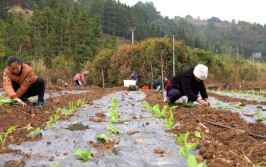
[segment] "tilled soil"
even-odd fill
[[[199,106],[195,106],[191,108],[179,107],[174,110],[174,116],[175,122],[179,122],[180,126],[175,127],[172,131],[172,133],[179,134],[190,132],[189,142],[196,142],[200,144],[198,160],[202,161],[203,159],[207,160],[207,166],[214,167],[235,166],[242,167],[259,165],[266,166],[263,162],[266,162],[266,139],[255,137],[251,134],[266,136],[266,126],[259,122],[255,124],[249,124],[240,119],[237,113],[232,113],[226,110],[220,110],[208,107]],[[6,140],[5,147],[9,144],[19,144],[26,141],[37,140],[41,138],[32,139],[27,137],[28,132],[25,127],[29,124],[34,127],[44,127],[47,123],[49,121],[50,115],[55,113],[56,108],[61,107],[67,107],[69,101],[75,102],[79,99],[85,98],[85,103],[90,103],[94,100],[99,99],[108,94],[122,90],[129,90],[123,87],[108,88],[90,87],[88,92],[80,94],[66,94],[59,97],[51,98],[47,99],[43,108],[40,109],[35,106],[28,105],[27,107],[22,107],[17,105],[7,106],[0,106],[0,131],[2,135],[10,126],[17,125],[16,130],[9,135]],[[151,106],[157,103],[161,106],[166,105],[162,101],[162,95],[152,90],[144,91],[147,95],[146,99]],[[253,102],[246,100],[234,99],[227,97],[212,95],[222,101],[229,102],[236,100],[246,104],[255,104]],[[24,162],[22,161],[11,161],[5,164],[7,166],[23,166]],[[232,128],[224,128],[207,123],[208,121],[221,124],[227,127],[234,127]],[[202,139],[194,137],[194,131],[201,131]],[[11,152],[17,150],[10,150],[6,148],[1,150],[1,152]],[[62,116],[61,119],[69,119]],[[50,91],[59,91],[60,89]]]
[[[179,107],[174,110],[174,116],[175,122],[179,122],[180,126],[175,127],[172,131],[173,133],[178,134],[189,132],[190,136],[188,141],[192,142],[196,142],[200,144],[199,156],[198,160],[207,159],[207,166],[211,167],[238,166],[236,167],[262,166],[266,166],[266,126],[259,122],[252,124],[247,123],[241,119],[239,117],[237,113],[232,113],[227,110],[222,110],[201,106],[195,106],[190,108]],[[161,106],[166,104],[160,101],[162,95],[152,91],[147,91],[147,96],[146,100],[152,105],[157,103]],[[228,97],[215,95],[216,99],[218,96],[220,101],[231,102],[236,100]],[[199,139],[194,136],[194,131],[200,131],[203,139]],[[239,101],[246,104],[252,104],[252,101],[237,99]],[[220,125],[224,125],[224,127],[217,126],[209,123],[217,123]],[[261,134],[261,137],[255,137]]]

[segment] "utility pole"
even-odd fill
[[[153,74],[153,66],[151,62],[151,78],[152,76],[151,83],[151,87],[152,89],[152,84],[154,79]]]
[[[238,44],[237,46],[237,57],[239,60],[239,55],[238,48]]]
[[[133,25],[130,29],[130,30],[132,33],[132,39],[131,43],[134,44],[134,32],[136,29],[135,25],[134,27]]]
[[[255,58],[255,53],[252,54],[253,59],[253,63]]]
[[[173,54],[172,52],[173,58],[173,77],[175,74],[175,44],[174,46],[175,42],[175,38],[173,33]]]
[[[102,74],[103,84],[103,88],[105,88],[105,82],[104,75],[104,71],[102,69]]]
[[[161,80],[162,90],[162,94],[164,98],[164,83],[163,70],[163,61],[162,54],[163,48],[161,48],[160,58],[161,66]]]

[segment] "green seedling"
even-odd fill
[[[195,131],[194,134],[197,138],[202,138],[201,133],[199,131]]]
[[[189,133],[187,132],[188,133],[177,135],[176,136],[176,142],[183,147],[179,150],[179,153],[183,155],[187,160],[188,167],[202,167],[205,163],[205,162],[198,164],[198,163],[194,155],[190,155],[190,153],[191,149],[192,149],[196,148],[198,144],[196,143],[188,143],[188,139]],[[199,136],[200,133],[196,132],[195,131],[195,136]]]
[[[155,117],[160,117],[161,116],[161,112],[159,106],[159,104],[155,104],[151,109],[151,112],[154,113]]]
[[[118,119],[121,114],[119,112],[118,114],[117,107],[117,100],[113,98],[112,97],[112,102],[110,110],[111,120],[113,123],[117,123],[118,121]]]
[[[162,115],[160,116],[165,118],[166,116],[166,112],[168,108],[168,105],[164,105],[160,115]]]
[[[60,165],[52,165],[49,167],[60,167]]]
[[[3,97],[4,96],[0,95],[0,105],[6,104],[10,104],[14,101],[12,99]]]
[[[30,135],[31,133],[31,138],[35,138],[36,136],[36,134],[41,134],[42,130],[40,127],[35,128],[33,127],[29,124],[26,126],[26,130],[29,131],[31,131]]]
[[[73,102],[68,102],[69,110],[70,113],[72,113],[76,111],[77,111],[77,107],[75,106]]]
[[[195,148],[198,144],[196,143],[188,143],[188,141],[189,133],[187,132],[188,133],[177,135],[176,136],[176,141],[179,145],[183,146],[182,147],[179,152],[185,157],[187,157],[189,154],[191,149]]]
[[[14,131],[17,126],[14,125],[14,126],[9,127],[7,131],[4,135],[4,137],[3,139],[3,135],[0,135],[1,148],[4,148],[5,142],[8,135]]]
[[[80,107],[84,105],[85,103],[85,98],[81,99],[78,99],[77,102],[77,107]]]
[[[266,116],[261,116],[261,111],[260,110],[256,110],[255,112],[255,116],[256,116],[258,120],[262,121],[266,120]]]
[[[74,151],[74,155],[77,156],[84,161],[90,160],[92,158],[91,154],[91,150],[89,147],[86,152],[84,152],[80,149],[78,149]]]
[[[39,127],[35,128],[31,133],[31,138],[35,138],[36,136],[41,135],[42,137],[41,131],[42,133],[42,129]]]
[[[96,136],[96,140],[101,143],[109,143],[110,139],[110,136],[105,134],[101,134],[101,135]]]
[[[224,110],[229,110],[230,108],[230,107],[226,105],[226,106],[223,107]]]
[[[215,102],[216,107],[217,106],[219,106],[223,103],[219,101]]]
[[[243,109],[243,106],[237,105],[236,104],[235,108],[242,109]]]
[[[59,108],[56,109],[56,113],[55,114],[50,116],[49,123],[50,128],[52,128],[53,125],[56,121],[60,119],[60,115],[59,115],[62,110],[63,109],[59,107]]]
[[[29,124],[25,127],[27,131],[31,131],[34,130],[34,127],[33,127]]]
[[[152,107],[150,105],[147,101],[143,101],[142,104],[143,107],[150,111]]]
[[[176,139],[177,144],[178,144],[182,146],[186,144],[187,144],[189,133],[187,132],[188,133],[178,135],[177,133],[175,140]]]
[[[196,148],[198,144],[196,143],[189,143],[185,144],[179,151],[179,153],[180,153],[185,157],[187,158],[191,150],[192,149]]]
[[[116,128],[112,125],[111,124],[107,126],[107,128],[110,132],[112,134],[118,134],[119,133]]]
[[[178,106],[173,106],[170,108],[170,112],[169,110],[170,114],[168,118],[167,116],[166,119],[165,125],[170,128],[171,132],[174,125],[174,121],[173,112],[172,110],[176,108]]]
[[[193,155],[188,155],[187,159],[187,163],[188,167],[203,167],[206,163],[206,161],[205,161],[202,163],[198,163],[195,156]]]
[[[189,108],[194,106],[196,105],[192,102],[189,102],[185,104],[185,107],[189,107]]]

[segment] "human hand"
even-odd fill
[[[16,98],[12,100],[17,102],[24,107],[26,106],[26,102],[25,104],[21,99],[17,98]]]
[[[198,100],[199,103],[205,106],[208,106],[209,104],[210,103],[204,100]]]

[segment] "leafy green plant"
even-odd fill
[[[166,112],[168,108],[168,105],[164,105],[160,115],[165,118],[166,116]]]
[[[78,99],[77,102],[77,107],[80,107],[84,105],[85,103],[85,98],[81,99]]]
[[[177,135],[176,136],[176,141],[179,145],[183,146],[182,147],[179,152],[186,158],[188,167],[203,167],[206,163],[206,161],[205,161],[202,163],[198,163],[195,157],[195,156],[190,154],[191,149],[196,148],[198,144],[196,143],[188,143],[188,141],[189,133],[187,132],[188,133]],[[201,138],[201,137],[200,133],[196,131],[194,134],[196,135],[194,136]]]
[[[230,107],[226,105],[222,108],[225,110],[229,110],[230,108]]]
[[[194,134],[197,138],[202,138],[201,133],[199,131],[195,131]]]
[[[169,113],[171,114],[167,117],[166,115],[166,120],[165,125],[170,128],[171,132],[174,125],[174,121],[173,112],[172,110],[176,108],[178,106],[172,106],[170,109]]]
[[[188,155],[187,159],[187,163],[188,167],[202,167],[206,164],[206,160],[202,163],[198,163],[195,156],[193,155]]]
[[[161,112],[159,106],[159,104],[155,104],[151,109],[151,112],[154,113],[155,117],[160,117],[161,116]]]
[[[188,133],[178,135],[177,133],[175,140],[176,139],[177,144],[182,145],[180,146],[187,144],[189,133],[187,132]]]
[[[49,167],[60,167],[60,165],[52,165]]]
[[[113,98],[112,97],[112,102],[110,110],[111,120],[113,123],[117,123],[118,121],[118,119],[120,115],[120,113],[118,113],[117,108],[117,100]]]
[[[187,107],[192,107],[196,105],[192,102],[189,102],[184,105]]]
[[[189,154],[191,149],[195,148],[197,145],[197,143],[188,143],[188,141],[189,133],[187,132],[188,133],[177,135],[176,136],[176,141],[179,145],[183,146],[182,147],[179,152],[185,157],[186,157],[186,159]]]
[[[36,134],[40,134],[42,130],[40,127],[35,128],[33,127],[29,124],[26,126],[26,130],[29,131],[31,131],[30,135],[31,133],[31,138],[35,138],[36,136]]]
[[[50,116],[49,123],[50,128],[52,128],[53,124],[58,120],[60,119],[60,115],[59,115],[62,110],[63,109],[59,107],[56,109],[56,113],[55,114]]]
[[[243,106],[237,105],[236,104],[235,108],[242,109],[243,109]]]
[[[110,139],[110,136],[106,134],[101,134],[97,136],[96,135],[96,140],[101,143],[109,143]]]
[[[166,112],[168,108],[168,105],[164,105],[162,110],[160,110],[159,104],[155,104],[152,108],[150,105],[147,101],[143,101],[142,104],[142,106],[152,112],[155,116],[156,117],[166,117]]]
[[[257,118],[257,119],[262,121],[266,120],[266,116],[261,116],[261,111],[260,110],[256,110],[255,113],[255,114]]]
[[[80,149],[78,149],[74,151],[74,155],[79,157],[80,158],[84,161],[90,160],[92,158],[91,154],[91,150],[89,147],[86,152],[84,152]]]
[[[69,108],[69,112],[72,113],[76,111],[77,111],[77,107],[73,104],[75,103],[69,101],[68,104]]]
[[[111,124],[107,126],[107,128],[110,132],[112,134],[118,134],[118,132],[116,128]]]
[[[196,148],[198,144],[196,143],[188,143],[186,144],[181,148],[179,152],[185,157],[187,158],[191,150],[191,149]]]
[[[150,105],[147,101],[143,101],[142,104],[143,107],[149,110],[151,110],[152,107]]]
[[[6,98],[1,95],[0,96],[0,105],[6,104],[10,104],[14,101],[10,98]]]
[[[216,107],[217,106],[219,106],[223,103],[220,101],[219,101],[215,102]]]
[[[4,137],[3,139],[3,135],[0,135],[1,148],[3,148],[6,140],[7,136],[14,131],[17,126],[16,125],[12,125],[14,126],[9,127],[7,131],[4,135]]]

